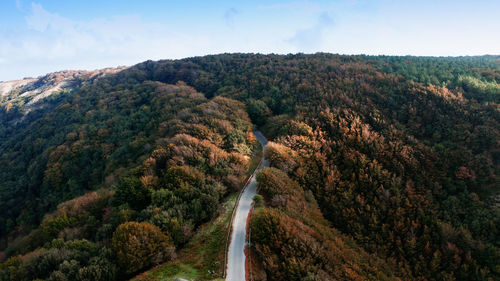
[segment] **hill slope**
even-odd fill
[[[24,254],[39,248],[36,252],[7,261],[17,266],[2,266],[2,274],[25,274],[45,279],[55,274],[70,274],[62,264],[76,260],[75,270],[98,265],[85,262],[75,253],[53,263],[42,273],[27,270],[56,251],[74,252],[74,246],[52,238],[106,245],[107,253],[84,253],[105,261],[107,273],[122,266],[116,246],[116,228],[124,223],[133,234],[131,221],[153,224],[137,226],[166,235],[166,245],[182,248],[201,224],[211,221],[224,197],[239,188],[255,141],[247,134],[255,124],[274,142],[266,152],[273,168],[262,174],[260,183],[265,205],[255,213],[252,225],[263,231],[253,250],[257,260],[258,276],[272,280],[321,280],[362,276],[368,279],[393,278],[432,280],[480,280],[497,278],[500,273],[499,235],[500,215],[493,199],[499,192],[500,154],[500,79],[499,58],[494,56],[450,58],[344,56],[325,54],[279,56],[275,55],[227,54],[171,61],[145,62],[66,92],[45,102],[43,107],[32,110],[20,118],[20,112],[4,108],[0,113],[0,194],[2,202],[0,229],[7,255]],[[135,273],[165,259],[173,258],[171,248],[160,258],[137,245],[133,253],[141,253]],[[97,188],[102,191],[61,205],[51,215],[43,216],[62,202]],[[313,251],[304,245],[330,245]],[[341,268],[332,268],[327,265],[340,262]]]

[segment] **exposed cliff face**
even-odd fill
[[[0,82],[0,107],[2,107],[8,112],[14,107],[25,114],[34,109],[43,106],[43,100],[51,95],[60,93],[66,91],[70,91],[89,83],[91,83],[106,75],[116,73],[128,67],[119,67],[115,68],[107,68],[99,70],[90,71],[74,70],[63,71],[51,73],[37,78],[26,78],[22,80],[16,80],[12,81]]]

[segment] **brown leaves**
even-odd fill
[[[266,159],[270,161],[271,166],[276,167],[286,173],[290,173],[292,171],[296,168],[298,164],[296,160],[296,155],[294,151],[287,147],[283,145],[272,142],[269,142],[267,146],[265,151],[265,155]]]
[[[128,222],[119,226],[113,235],[112,242],[112,247],[117,254],[118,261],[123,270],[128,274],[136,272],[174,257],[175,251],[171,238],[161,232],[159,228],[148,223]]]

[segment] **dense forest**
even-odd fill
[[[256,198],[256,209],[251,221],[256,280],[495,280],[500,278],[500,214],[498,198],[500,187],[500,56],[442,58],[426,57],[347,56],[318,53],[314,55],[285,55],[229,54],[153,62],[148,61],[46,99],[44,106],[24,114],[21,107],[3,105],[0,111],[0,246],[3,262],[0,266],[0,280],[117,280],[125,279],[164,261],[173,259],[201,225],[213,219],[223,199],[239,190],[250,166],[250,157],[258,144],[250,131],[258,127],[272,140],[265,153],[272,166],[257,175],[261,197]]]

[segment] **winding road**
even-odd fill
[[[228,252],[227,272],[226,281],[245,281],[245,264],[246,256],[244,251],[246,243],[247,220],[252,206],[253,198],[256,194],[257,188],[257,183],[255,177],[257,171],[269,165],[268,161],[264,159],[264,154],[263,154],[261,163],[252,176],[250,181],[244,188],[243,192],[238,202],[232,224],[231,240]],[[267,140],[260,131],[255,131],[254,133],[264,150],[268,142]]]

